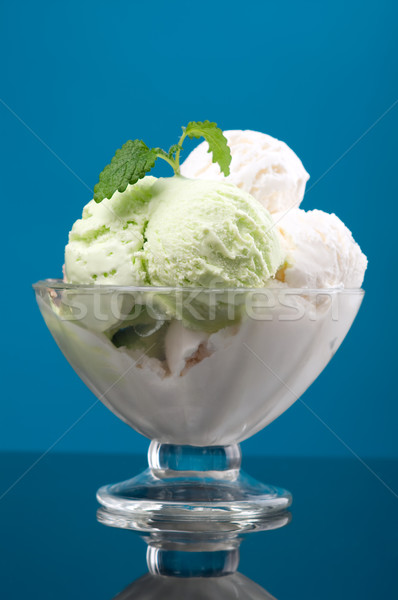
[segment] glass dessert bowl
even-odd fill
[[[342,342],[358,312],[364,293],[361,289],[294,290],[283,286],[260,289],[201,289],[75,285],[56,280],[45,280],[34,285],[40,310],[56,342],[72,366],[93,393],[123,421],[151,440],[148,454],[149,466],[143,473],[127,481],[102,487],[97,494],[108,524],[140,530],[155,530],[177,527],[203,531],[214,529],[215,523],[222,529],[246,528],[249,523],[284,510],[291,504],[291,494],[285,490],[258,482],[240,471],[241,454],[239,444],[269,424],[295,402],[323,370]]]

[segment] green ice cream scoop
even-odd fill
[[[284,259],[271,216],[253,197],[231,184],[216,181],[192,180],[176,176],[158,179],[147,177],[130,186],[122,193],[116,192],[110,200],[106,199],[99,204],[92,201],[85,207],[82,218],[74,224],[65,253],[66,278],[72,283],[100,283],[104,284],[203,287],[262,287],[274,276]]]
[[[76,220],[69,235],[69,242],[65,250],[65,272],[67,280],[72,283],[87,284],[142,285],[146,278],[146,273],[141,270],[142,266],[140,261],[137,265],[135,259],[137,252],[141,251],[144,243],[144,232],[148,222],[152,188],[157,179],[149,176],[140,180],[134,185],[130,185],[123,193],[115,192],[111,199],[105,199],[98,205],[93,199],[84,207],[82,219]]]
[[[255,199],[232,184],[215,181],[191,180],[176,176],[171,178],[160,179],[152,186],[151,215],[145,233],[146,240],[141,253],[142,269],[146,271],[148,284],[162,286],[213,287],[261,287],[274,275],[283,261],[282,252],[271,216]]]

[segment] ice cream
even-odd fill
[[[278,235],[269,212],[247,193],[230,184],[219,181],[195,181],[177,176],[160,179],[146,177],[122,193],[116,192],[113,197],[98,204],[92,201],[84,208],[83,217],[74,224],[65,253],[66,279],[72,283],[99,284],[204,287],[262,287],[274,276],[284,260]]]
[[[277,280],[292,288],[328,288],[337,287],[352,288],[361,287],[368,262],[349,230],[336,215],[316,210],[306,212],[298,208],[304,196],[305,184],[309,177],[298,157],[286,144],[260,132],[232,130],[224,132],[231,150],[232,158],[228,179],[240,188],[249,192],[271,212],[277,230],[286,256],[286,263],[277,275]],[[224,178],[217,164],[211,163],[211,156],[208,152],[207,142],[203,142],[192,151],[181,167],[181,172],[186,176],[207,179],[220,179]]]
[[[231,130],[223,132],[228,141],[232,156],[230,168],[230,174],[226,179],[241,189],[247,191],[272,213],[288,209],[294,206],[299,206],[304,196],[305,185],[309,177],[300,160],[287,144],[263,133],[249,130]],[[203,142],[192,151],[181,166],[181,172],[185,177],[212,180],[224,180],[224,176],[221,172],[219,166],[212,161],[207,142]]]
[[[105,334],[81,326],[80,321],[61,319],[54,310],[51,296],[44,288],[38,289],[38,302],[47,324],[61,349],[71,364],[94,393],[117,415],[147,437],[169,443],[202,446],[232,444],[248,438],[276,418],[300,396],[327,364],[344,338],[358,310],[362,297],[360,292],[333,292],[335,311],[323,303],[315,319],[309,309],[317,296],[308,292],[309,301],[296,294],[290,296],[282,303],[282,296],[276,295],[274,308],[264,311],[264,318],[255,319],[247,318],[237,327],[228,327],[210,335],[190,331],[175,320],[170,320],[164,345],[166,356],[153,357],[148,349],[143,348],[146,340],[134,347],[119,334],[117,344]],[[98,285],[98,293],[106,296],[108,290]],[[143,301],[151,294],[149,290],[143,294]],[[64,296],[62,289],[59,293],[61,302]],[[337,309],[338,318],[333,318]]]
[[[139,299],[119,298],[124,316],[111,314],[97,322],[92,317],[94,302],[75,291],[67,291],[69,297],[86,306],[88,315],[80,320],[81,325],[92,331],[102,332],[115,347],[161,377],[185,377],[192,368],[213,356],[219,346],[214,341],[221,330],[220,344],[235,335],[241,321],[243,307],[236,296],[229,299],[222,296],[226,288],[273,288],[277,291],[292,288],[316,289],[360,288],[368,262],[347,227],[335,215],[316,210],[306,212],[292,206],[301,202],[308,176],[300,160],[287,145],[264,134],[251,131],[226,131],[232,155],[230,176],[225,178],[207,151],[207,143],[200,144],[188,157],[181,169],[184,175],[158,179],[148,176],[98,204],[93,200],[84,208],[83,217],[74,224],[65,253],[66,280],[72,283],[165,288],[166,293],[154,292],[151,302],[155,314],[149,314],[149,293],[145,295],[145,302],[141,307]],[[170,292],[168,288],[198,288],[203,290],[186,309],[186,298]],[[305,313],[311,311],[318,298],[303,294],[297,304]],[[111,298],[99,295],[102,300],[100,307],[104,314]],[[222,292],[215,301],[205,291],[213,288]]]
[[[140,285],[145,279],[145,273],[140,270],[140,265],[134,264],[134,258],[137,252],[142,249],[145,229],[148,219],[148,214],[152,188],[155,181],[154,177],[149,176],[138,181],[134,186],[130,186],[122,193],[116,191],[111,199],[105,199],[98,205],[93,199],[84,207],[82,219],[77,220],[74,224],[69,236],[69,242],[65,249],[65,277],[67,281],[75,283],[93,284]]]
[[[203,331],[193,331],[184,327],[179,321],[175,320],[169,326],[165,341],[165,351],[169,370],[174,375],[181,375],[186,368],[196,358],[198,363],[204,357],[209,355],[207,348],[209,334]],[[203,349],[201,353],[199,349]]]
[[[297,208],[285,213],[273,215],[287,255],[287,267],[277,275],[291,288],[331,288],[335,287],[354,288],[361,288],[368,261],[358,245],[354,240],[350,231],[335,214],[329,214],[319,210],[305,211]]]
[[[159,181],[153,188],[152,213],[145,233],[146,239],[140,257],[147,273],[148,281],[153,285],[212,287],[262,287],[274,275],[284,259],[271,216],[250,195],[227,183],[208,181],[196,181],[178,177]]]

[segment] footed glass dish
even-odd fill
[[[258,520],[285,510],[292,502],[291,494],[283,489],[258,482],[241,471],[240,443],[266,426],[293,404],[323,370],[342,342],[358,312],[364,292],[358,289],[294,290],[283,286],[261,289],[194,289],[141,287],[87,286],[67,284],[59,280],[45,280],[34,285],[40,310],[56,342],[76,372],[97,397],[121,419],[150,440],[148,469],[128,481],[102,487],[97,494],[102,509],[102,521],[112,525],[144,531],[170,530],[211,531],[216,527],[223,531],[246,530]]]

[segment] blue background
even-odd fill
[[[47,450],[95,400],[65,361],[42,322],[29,285],[36,280],[60,275],[67,232],[89,198],[99,172],[127,138],[144,138],[148,144],[167,147],[177,139],[181,125],[191,120],[215,119],[223,129],[237,128],[261,130],[286,141],[299,155],[311,176],[303,207],[335,212],[351,229],[370,261],[365,283],[367,294],[357,321],[331,364],[306,393],[303,399],[348,446],[360,456],[398,456],[397,430],[398,407],[395,383],[397,350],[396,288],[398,103],[385,113],[398,99],[396,22],[398,14],[396,1],[271,2],[246,0],[242,5],[224,1],[176,2],[72,0],[66,3],[40,0],[0,3],[0,50],[1,54],[0,105],[3,289],[1,362],[3,366],[0,449]],[[245,445],[245,452],[282,455],[348,455],[348,449],[299,402]],[[56,444],[55,449],[72,451],[143,452],[148,443],[99,404]]]

